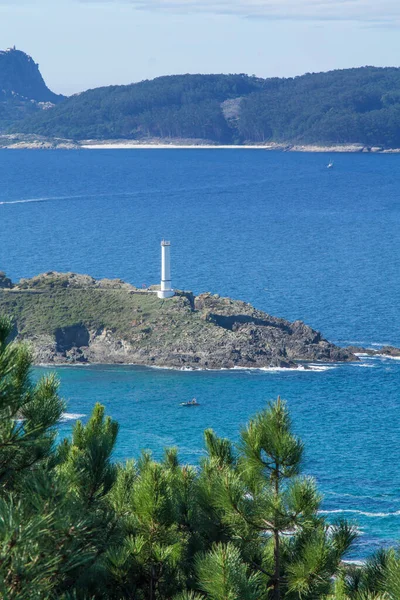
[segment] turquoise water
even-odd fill
[[[356,342],[375,347],[387,343],[400,345],[399,315],[400,156],[338,155],[334,169],[326,170],[327,156],[242,150],[144,150],[136,151],[18,152],[0,151],[0,268],[15,279],[48,270],[87,272],[95,276],[121,277],[137,285],[159,281],[159,238],[172,239],[173,285],[198,292],[208,290],[244,299],[273,314],[291,319],[301,318],[324,333],[326,337],[341,344]],[[196,462],[202,452],[202,430],[212,426],[219,434],[237,438],[239,427],[268,401],[279,394],[288,401],[296,429],[306,443],[305,471],[315,476],[325,496],[323,508],[331,518],[345,516],[358,521],[361,536],[352,558],[363,558],[379,545],[396,541],[400,536],[400,446],[399,442],[400,360],[363,358],[357,365],[333,365],[317,371],[283,371],[180,372],[132,367],[82,367],[57,369],[70,418],[61,425],[61,433],[69,434],[75,415],[88,415],[95,401],[105,403],[108,412],[121,423],[116,460],[136,456],[142,447],[150,448],[160,457],[163,446],[178,445],[184,461]],[[179,408],[179,402],[196,396],[202,406],[192,409]]]

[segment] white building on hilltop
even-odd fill
[[[169,298],[174,296],[174,291],[171,286],[170,254],[170,241],[162,240],[161,243],[161,284],[160,289],[157,294],[159,298]]]

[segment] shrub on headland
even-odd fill
[[[205,432],[206,454],[198,468],[180,464],[176,449],[167,449],[163,460],[157,463],[148,452],[123,465],[111,461],[119,425],[104,414],[104,408],[97,404],[86,426],[77,421],[71,439],[56,443],[56,426],[65,407],[57,394],[57,381],[50,376],[33,385],[30,379],[31,358],[28,347],[9,342],[11,323],[0,318],[0,597],[9,600],[79,599],[136,600],[299,600],[324,598],[334,600],[400,599],[400,560],[393,551],[379,553],[363,568],[345,568],[342,561],[356,536],[354,527],[343,520],[330,526],[319,513],[321,498],[312,479],[301,475],[302,443],[292,432],[288,409],[280,399],[255,416],[243,430],[237,447],[209,430]]]

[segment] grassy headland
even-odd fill
[[[172,299],[160,300],[155,293],[155,289],[141,290],[120,280],[97,280],[85,275],[50,273],[24,280],[16,284],[0,282],[0,313],[10,316],[15,321],[15,334],[19,339],[28,341],[33,345],[37,362],[71,363],[75,362],[126,363],[182,368],[285,367],[296,367],[299,361],[321,361],[326,362],[356,360],[354,355],[329,343],[320,334],[300,321],[292,323],[269,315],[244,302],[207,293],[196,296],[189,292],[178,292]]]

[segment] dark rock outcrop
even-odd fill
[[[400,358],[400,349],[393,346],[384,346],[378,349],[374,349],[361,347],[357,346],[348,346],[347,351],[353,354],[362,354],[370,356],[386,356],[394,358]]]
[[[0,288],[7,289],[11,289],[13,285],[11,279],[8,278],[4,272],[0,271]]]
[[[90,336],[89,332],[85,326],[80,324],[55,329],[56,351],[62,353],[70,350],[74,348],[81,349],[79,348],[89,346]]]
[[[378,354],[396,358],[400,357],[400,349],[392,346],[386,346],[382,347],[378,353]]]

